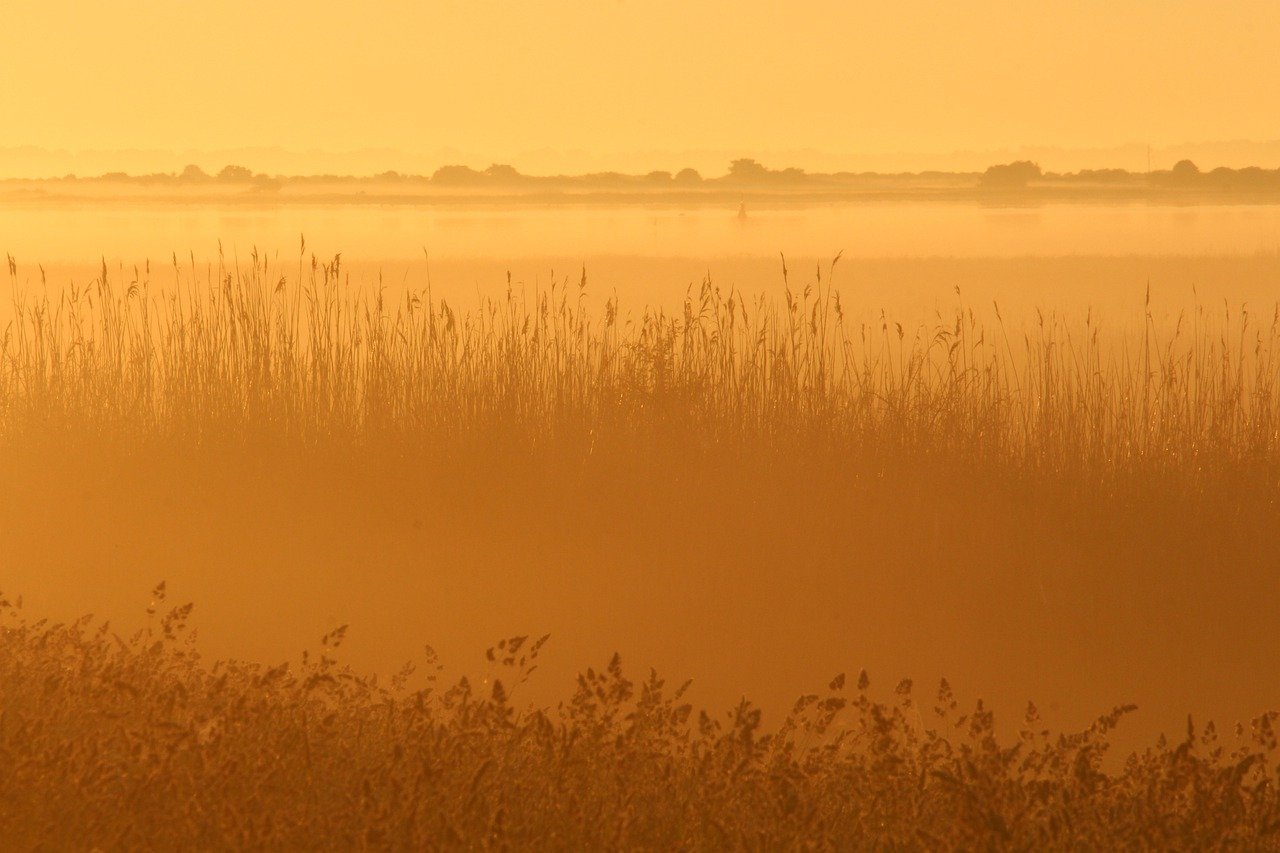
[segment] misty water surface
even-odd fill
[[[750,294],[781,293],[784,254],[794,286],[805,284],[842,252],[836,279],[851,307],[877,313],[883,308],[909,322],[952,304],[957,286],[971,305],[988,306],[995,299],[1013,311],[1035,307],[1130,311],[1141,306],[1148,284],[1161,305],[1173,310],[1192,301],[1273,302],[1280,264],[1280,205],[1111,205],[1076,203],[1021,207],[915,202],[748,205],[744,218],[735,205],[469,205],[281,204],[276,206],[33,202],[0,204],[0,250],[16,258],[23,283],[39,282],[42,268],[51,286],[89,280],[106,264],[114,277],[128,281],[150,260],[152,282],[172,282],[175,254],[187,276],[193,262],[202,275],[217,264],[220,245],[227,265],[246,262],[255,247],[277,260],[281,274],[297,275],[302,234],[309,260],[313,253],[323,261],[340,252],[353,282],[395,289],[431,285],[435,295],[470,304],[478,294],[501,295],[509,280],[525,290],[580,279],[585,268],[593,298],[617,294],[627,306],[671,305],[705,277]]]
[[[172,254],[216,255],[219,240],[227,251],[247,254],[253,246],[295,254],[303,232],[313,250],[402,265],[422,258],[424,248],[439,260],[500,260],[514,265],[551,259],[587,259],[613,256],[693,259],[712,264],[726,258],[791,256],[902,257],[1008,257],[1078,255],[1251,255],[1280,253],[1280,205],[1052,204],[1025,208],[913,201],[903,202],[752,205],[740,217],[737,205],[503,205],[489,204],[420,206],[305,204],[215,206],[112,202],[0,204],[0,248],[23,261],[48,265],[110,261],[168,260]]]

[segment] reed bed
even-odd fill
[[[87,286],[51,289],[22,277],[10,258],[14,303],[0,346],[0,441],[15,442],[23,435],[171,442],[183,446],[264,442],[292,447],[343,446],[452,454],[483,439],[486,453],[502,448],[548,455],[558,464],[603,453],[652,450],[655,442],[690,452],[812,453],[872,471],[901,459],[1080,485],[1092,489],[1146,476],[1189,490],[1221,476],[1274,491],[1280,445],[1280,307],[1259,318],[1245,308],[1198,309],[1158,324],[1149,306],[1138,330],[1123,335],[1087,316],[1077,319],[1042,314],[1024,327],[1009,328],[995,305],[992,324],[961,304],[931,325],[909,330],[889,317],[847,317],[830,271],[794,288],[784,266],[781,297],[750,299],[705,281],[674,312],[646,309],[634,315],[612,298],[594,311],[585,280],[554,282],[544,290],[513,289],[464,311],[424,289],[405,287],[393,303],[385,286],[352,286],[337,256],[325,264],[301,254],[295,269],[255,253],[245,264],[180,265],[175,255],[169,284],[158,284],[150,268],[102,273]]]

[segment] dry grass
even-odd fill
[[[725,714],[698,713],[654,673],[637,684],[625,676],[619,660],[579,676],[576,690],[555,708],[525,707],[517,697],[543,642],[515,636],[490,649],[492,683],[439,685],[433,656],[422,674],[407,668],[388,683],[354,673],[334,659],[343,629],[324,637],[320,654],[272,668],[229,661],[202,664],[185,623],[191,607],[165,607],[161,585],[148,627],[127,640],[87,619],[66,625],[26,621],[9,609],[0,644],[0,725],[0,824],[9,848],[184,849],[784,849],[1271,849],[1280,826],[1276,714],[1264,715],[1226,737],[1188,722],[1185,740],[1135,753],[1117,773],[1102,771],[1109,734],[1129,708],[1119,707],[1082,732],[1058,734],[1044,729],[1032,705],[1016,738],[1002,743],[983,704],[962,714],[945,680],[933,699],[918,700],[905,680],[889,702],[876,701],[865,672],[852,685],[838,675],[823,694],[803,696],[781,724],[769,729],[746,700]]]

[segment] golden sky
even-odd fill
[[[296,151],[385,149],[484,165],[546,149],[559,153],[565,168],[634,167],[638,151],[673,157],[726,152],[794,156],[1007,149],[1030,145],[1070,148],[1280,138],[1279,3],[1262,0],[1084,0],[1036,3],[1023,0],[820,2],[617,0],[302,2],[298,0],[111,0],[6,0],[0,63],[0,149],[26,145],[71,150],[209,151],[274,146]]]

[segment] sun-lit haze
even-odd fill
[[[18,0],[5,5],[6,48],[0,53],[0,172],[20,145],[62,151],[60,171],[174,170],[190,153],[278,149],[296,154],[253,165],[277,171],[431,170],[446,162],[508,162],[531,171],[720,169],[729,155],[768,157],[778,167],[890,169],[986,167],[952,152],[1001,153],[1039,146],[1047,169],[1095,165],[1098,149],[1128,158],[1108,165],[1145,169],[1145,147],[1280,139],[1272,107],[1280,76],[1273,35],[1280,31],[1280,5],[1239,0],[1156,3],[1134,0],[1039,4],[1007,0],[952,2],[704,2],[593,0],[343,3],[129,0],[101,4]],[[1200,150],[1204,162],[1240,159],[1238,145]],[[127,152],[89,157],[78,167],[75,152]],[[1265,149],[1271,164],[1280,166],[1280,149]],[[357,153],[329,160],[308,152]]]
[[[0,843],[6,849],[1273,849],[1280,813],[1280,366],[1280,4],[1236,0],[885,2],[594,0],[334,3],[293,0],[6,0],[0,12]]]

